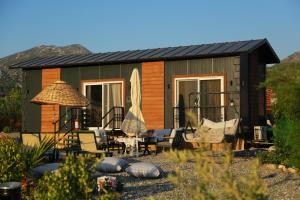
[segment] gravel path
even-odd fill
[[[137,158],[123,157],[131,163],[142,161],[153,163],[161,168],[164,172],[163,176],[158,179],[143,179],[131,177],[125,172],[110,175],[117,176],[124,185],[120,199],[149,199],[150,195],[157,199],[187,199],[184,192],[180,188],[176,188],[172,183],[170,183],[167,177],[169,173],[174,173],[177,164],[171,162],[164,154],[155,155],[142,156]],[[263,166],[261,166],[259,170],[259,175],[264,180],[268,187],[270,199],[281,200],[296,200],[300,199],[300,176],[286,172],[282,172],[279,170],[271,170]],[[234,157],[233,162],[232,169],[235,176],[241,176],[247,174],[250,170],[249,166],[253,163],[254,159],[253,157]],[[185,164],[182,169],[187,176],[192,176],[192,172],[194,168],[194,164],[190,162]]]

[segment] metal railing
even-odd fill
[[[202,120],[202,118],[206,118],[216,122],[229,120],[229,118],[237,117],[240,113],[236,107],[237,103],[239,105],[239,91],[230,91],[228,92],[211,92],[209,93],[193,92],[189,94],[188,104],[183,103],[188,105],[188,107],[179,106],[173,107],[172,111],[173,115],[173,128],[186,127],[187,124],[190,123],[194,126],[197,126]],[[218,103],[221,104],[216,106],[210,105],[209,106],[210,102],[206,99],[207,105],[201,105],[201,98],[209,96],[210,95],[218,95],[224,99]],[[193,100],[193,102],[190,101]]]

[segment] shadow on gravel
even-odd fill
[[[159,183],[155,184],[151,184],[139,186],[132,186],[126,187],[126,186],[123,188],[122,195],[120,198],[121,199],[135,199],[144,197],[148,197],[152,195],[155,195],[162,192],[170,191],[174,189],[174,186],[170,183]]]
[[[285,177],[281,180],[279,180],[268,186],[270,187],[275,186],[281,184],[285,184],[289,181],[297,181],[300,179],[295,178],[292,174],[289,174],[285,175]]]
[[[258,152],[265,151],[267,150],[263,149],[250,149],[252,150],[247,150],[233,151],[233,156],[236,157],[254,157],[256,156]]]
[[[274,177],[278,176],[278,173],[272,173],[268,175],[262,177],[262,179],[274,178]]]

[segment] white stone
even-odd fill
[[[278,166],[278,168],[282,170],[284,172],[288,171],[287,170],[287,167],[286,166],[281,164],[281,165]]]
[[[297,170],[293,168],[290,167],[286,170],[289,170],[287,171],[294,174],[297,173]]]
[[[272,152],[276,150],[275,146],[270,146],[268,149],[269,152]]]
[[[269,169],[271,170],[275,170],[277,167],[277,165],[275,164],[265,164],[264,166]]]

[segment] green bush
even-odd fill
[[[272,88],[274,95],[275,101],[273,105],[272,111],[275,117],[275,122],[276,126],[273,131],[274,135],[274,142],[276,149],[276,154],[278,158],[274,160],[280,160],[287,165],[295,167],[300,169],[300,106],[299,102],[300,92],[300,62],[296,63],[284,63],[274,66],[269,70],[266,82],[262,85],[264,86]]]
[[[272,164],[286,164],[285,161],[286,161],[285,157],[280,156],[278,155],[274,152],[259,152],[257,156],[258,156],[258,158],[262,164],[267,164],[265,163]]]
[[[5,126],[9,126],[11,130],[15,130],[20,128],[21,121],[21,117],[22,113],[21,110],[22,102],[21,89],[19,88],[14,88],[7,96],[0,98],[0,114],[1,112],[0,119],[0,129],[4,127]]]
[[[2,131],[5,133],[9,133],[10,132],[10,128],[7,126],[5,126]]]
[[[274,130],[274,141],[276,148],[276,155],[285,161],[283,162],[290,166],[296,167],[296,168],[300,169],[300,120],[296,119],[292,119],[282,118],[281,119],[277,121],[276,127]]]
[[[63,165],[54,173],[50,173],[42,177],[38,182],[37,188],[34,191],[34,198],[43,200],[58,199],[72,200],[73,199],[91,199],[92,192],[95,186],[96,182],[91,179],[91,174],[94,170],[90,163],[90,159],[79,155],[76,159],[72,156],[68,156],[64,165]]]
[[[23,165],[22,152],[21,147],[16,143],[15,139],[9,138],[0,138],[0,182],[4,182],[15,181],[20,182],[22,178]]]

